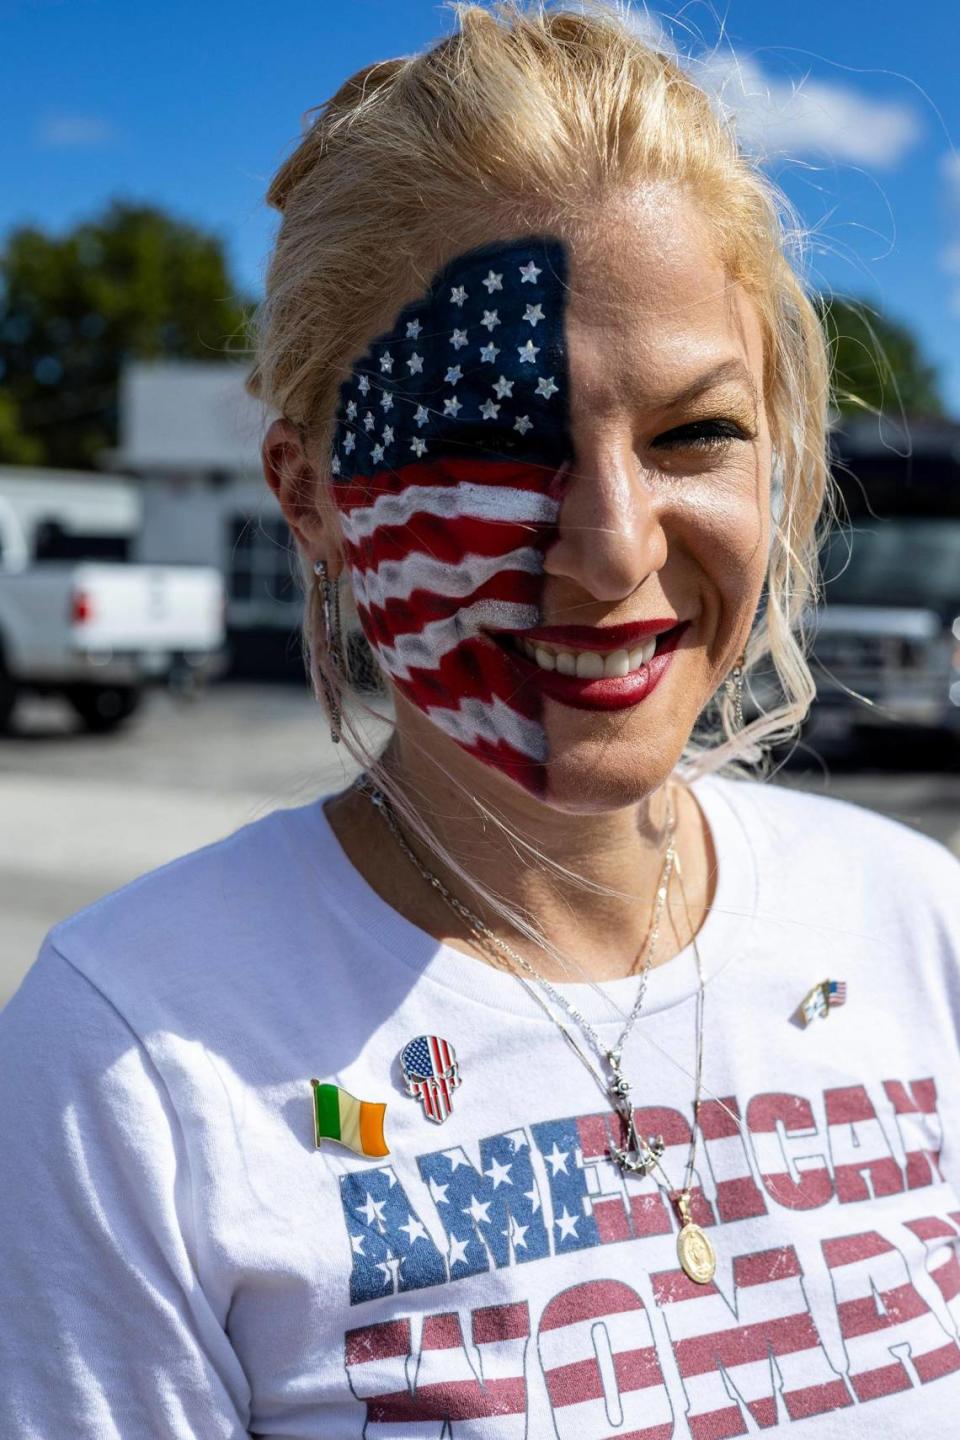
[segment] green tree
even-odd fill
[[[237,294],[229,276],[220,238],[167,215],[159,208],[114,200],[102,216],[55,237],[28,225],[9,232],[0,261],[0,366],[9,414],[0,413],[0,461],[18,462],[31,452],[36,464],[95,469],[100,450],[117,444],[117,388],[122,363],[128,359],[182,358],[220,360],[244,347],[244,318],[254,302]]]
[[[888,416],[935,417],[944,414],[937,369],[924,358],[917,338],[907,326],[884,316],[870,304],[820,296],[818,307],[833,357],[834,406],[844,415],[877,410]]]

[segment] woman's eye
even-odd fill
[[[723,419],[699,421],[673,429],[659,436],[652,442],[655,447],[669,449],[693,449],[706,450],[718,448],[734,440],[752,440],[756,436],[735,421]]]

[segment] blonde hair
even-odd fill
[[[402,305],[423,293],[440,263],[491,236],[492,222],[507,236],[518,227],[576,224],[603,199],[651,178],[688,185],[710,218],[724,266],[755,303],[764,337],[764,389],[775,459],[771,543],[762,603],[747,645],[744,680],[767,660],[783,699],[736,731],[730,697],[722,687],[698,719],[678,767],[688,778],[711,771],[747,776],[768,770],[772,746],[796,737],[816,692],[807,659],[809,617],[820,592],[817,552],[833,505],[827,449],[830,362],[816,311],[787,255],[798,233],[785,197],[739,149],[734,133],[690,74],[643,38],[627,11],[600,3],[567,11],[508,0],[490,6],[454,4],[459,29],[421,54],[375,63],[354,75],[324,104],[270,184],[266,201],[283,214],[266,275],[266,295],[253,320],[254,366],[247,382],[249,393],[298,424],[322,466],[327,454],[340,383],[373,337],[388,328]],[[304,655],[318,700],[340,677],[330,668],[318,589],[308,558],[299,556],[305,594]],[[434,840],[345,714],[344,739],[356,759],[388,791],[407,822],[437,854]]]

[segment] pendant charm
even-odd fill
[[[625,1130],[625,1144],[621,1146],[611,1145],[609,1153],[611,1158],[626,1173],[648,1175],[662,1156],[665,1146],[663,1136],[650,1136],[645,1142],[639,1135],[636,1128],[632,1105],[629,1100],[630,1086],[620,1069],[620,1052],[611,1050],[606,1057],[613,1074],[609,1089],[615,1111],[623,1122]]]
[[[695,1283],[705,1285],[712,1281],[716,1268],[716,1255],[711,1241],[703,1229],[691,1219],[689,1207],[689,1191],[684,1191],[675,1199],[682,1226],[677,1238],[677,1253],[680,1264],[688,1278]]]
[[[400,1052],[400,1066],[408,1095],[419,1100],[427,1119],[436,1124],[442,1124],[452,1112],[453,1092],[461,1083],[461,1076],[453,1047],[444,1038],[433,1035],[422,1035],[408,1042]]]

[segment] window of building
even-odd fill
[[[300,598],[293,576],[297,561],[288,526],[282,517],[235,515],[228,520],[228,588],[231,610],[246,622],[274,619],[289,624],[291,607],[299,606]]]

